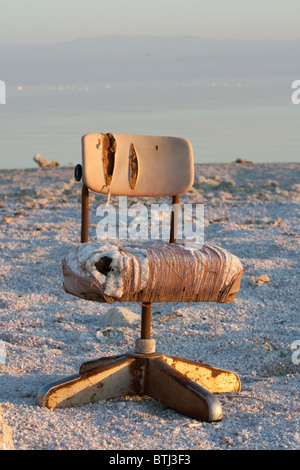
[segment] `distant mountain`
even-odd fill
[[[131,80],[195,79],[210,78],[214,79],[235,77],[239,79],[256,76],[292,76],[299,79],[299,65],[300,41],[283,41],[215,40],[196,37],[115,36],[106,36],[93,38],[84,38],[53,45],[0,45],[0,78],[9,85],[28,84],[47,84],[92,83],[104,81],[113,82]]]

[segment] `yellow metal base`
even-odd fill
[[[83,363],[78,374],[47,385],[38,394],[37,401],[40,406],[51,408],[58,408],[76,406],[104,400],[123,397],[131,395],[149,396],[184,415],[202,421],[217,421],[222,419],[222,410],[220,402],[214,393],[227,393],[240,391],[241,387],[239,377],[234,373],[177,357],[164,355],[159,353],[143,354],[129,352],[123,355],[103,358]]]

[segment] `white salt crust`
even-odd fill
[[[219,423],[202,423],[183,416],[146,397],[127,397],[69,409],[53,410],[37,407],[36,393],[45,384],[77,373],[82,362],[105,356],[117,355],[133,349],[140,332],[140,305],[113,303],[113,312],[110,305],[85,301],[64,292],[61,261],[68,251],[80,242],[80,205],[81,185],[74,181],[72,168],[57,168],[25,170],[2,170],[0,176],[0,337],[6,354],[0,365],[0,401],[5,421],[11,429],[15,450],[153,450],[158,453],[175,450],[186,453],[192,450],[298,450],[300,445],[299,416],[299,327],[299,238],[300,164],[224,164],[196,166],[194,187],[179,201],[205,204],[205,243],[212,243],[228,250],[240,259],[245,270],[237,297],[232,304],[154,304],[152,311],[152,335],[156,342],[156,350],[237,372],[241,378],[242,392],[220,396],[224,417]],[[96,241],[98,196],[90,194],[90,240]],[[270,277],[268,282],[252,281],[262,275]],[[117,198],[111,197],[111,203],[117,204]]]

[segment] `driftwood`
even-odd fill
[[[39,167],[45,168],[52,167],[56,167],[60,165],[59,162],[55,161],[51,162],[42,157],[40,154],[35,154],[34,158],[33,158],[36,163],[37,163]]]

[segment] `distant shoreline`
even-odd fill
[[[262,162],[250,161],[241,163],[234,161],[230,162],[219,162],[207,163],[209,162],[201,163],[194,163],[194,167],[213,166],[217,167],[221,166],[225,166],[227,167],[232,165],[236,165],[240,167],[259,166],[265,166],[269,167],[274,166],[278,167],[282,166],[282,167],[294,165],[297,167],[300,166],[300,162]],[[60,165],[56,167],[41,168],[37,166],[28,167],[10,168],[0,168],[0,172],[7,171],[34,171],[38,170],[51,172],[52,171],[56,171],[60,169],[65,170],[71,170],[75,168],[76,164],[72,165]]]

